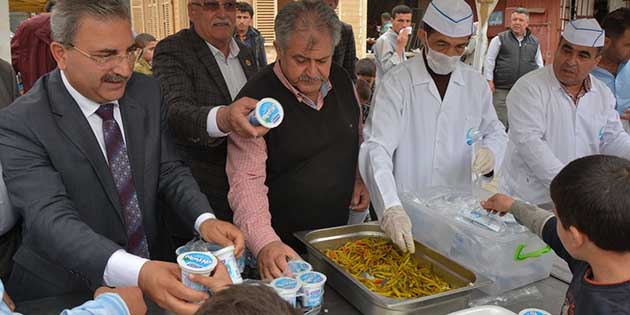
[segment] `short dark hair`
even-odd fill
[[[134,40],[135,41],[135,45],[139,48],[145,48],[148,43],[156,41],[156,39],[153,35],[146,33],[137,34]]]
[[[372,77],[376,76],[376,65],[373,60],[372,60],[368,58],[365,58],[358,60],[355,65],[355,75],[372,76]]]
[[[226,315],[247,315],[251,314],[270,315],[302,315],[299,311],[281,298],[273,289],[264,285],[238,284],[225,289],[210,297],[198,310],[194,315],[213,315],[217,314]]]
[[[54,0],[50,0],[45,3],[44,10],[46,12],[51,12],[53,8],[55,5],[56,1]]]
[[[76,35],[83,20],[81,19],[97,19],[100,21],[114,18],[127,20],[131,25],[131,20],[127,6],[120,0],[58,0],[53,8],[51,16],[51,36],[54,41],[61,43],[65,45],[73,44]]]
[[[411,8],[405,5],[396,5],[392,10],[392,14],[393,19],[396,19],[397,15],[400,14],[408,14],[412,13],[412,12]]]
[[[368,82],[364,80],[360,79],[357,79],[356,86],[357,93],[359,98],[362,103],[369,102],[371,97],[372,91]]]
[[[512,13],[513,14],[523,14],[527,16],[529,19],[530,15],[529,10],[525,8],[521,7],[517,7]]]
[[[390,13],[388,12],[383,12],[381,15],[381,19],[390,20],[392,19],[392,17]]]
[[[254,11],[252,6],[247,2],[243,2],[237,2],[237,5],[238,11],[243,12],[247,12],[249,13],[251,18],[255,17],[254,16]]]
[[[552,199],[555,205],[557,214],[562,226],[566,229],[573,226],[583,233],[601,249],[618,252],[626,252],[630,251],[630,191],[630,161],[619,157],[603,155],[592,155],[572,161],[552,180],[550,190]]]
[[[625,34],[626,30],[630,29],[630,8],[620,8],[609,13],[605,17],[602,23],[602,27],[605,31],[605,36],[612,39],[616,39]]]

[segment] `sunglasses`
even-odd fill
[[[205,1],[201,2],[191,2],[191,4],[199,7],[203,9],[204,10],[211,11],[215,11],[219,10],[221,6],[222,6],[225,11],[236,11],[238,5],[236,1],[230,1],[221,3],[217,1]]]

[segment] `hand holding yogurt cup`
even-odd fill
[[[235,226],[228,222],[215,219],[209,219],[200,224],[199,231],[202,237],[206,242],[215,243],[223,247],[227,247],[231,245],[235,247],[234,253],[237,258],[241,256],[244,252],[245,244],[245,239],[243,233]]]
[[[138,279],[138,285],[144,294],[148,296],[157,304],[163,308],[182,315],[194,314],[198,309],[200,305],[195,303],[202,302],[208,298],[208,294],[187,287],[182,283],[180,267],[177,264],[159,261],[147,261],[142,265]]]
[[[227,288],[233,284],[230,276],[228,273],[226,266],[219,262],[210,276],[202,276],[197,274],[193,274],[189,275],[189,279],[193,282],[200,284],[205,287],[211,292],[216,293]]]

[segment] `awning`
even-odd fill
[[[44,7],[47,1],[45,0],[9,0],[9,12],[27,12],[38,13],[44,11]]]

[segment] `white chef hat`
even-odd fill
[[[471,35],[473,31],[473,13],[471,7],[463,0],[433,0],[428,6],[423,18],[423,21],[438,32],[450,37],[462,37]]]
[[[564,32],[562,33],[562,37],[570,43],[576,45],[592,47],[603,47],[604,45],[605,33],[598,23],[595,19],[589,18],[591,19],[580,19],[571,21],[566,24]]]

